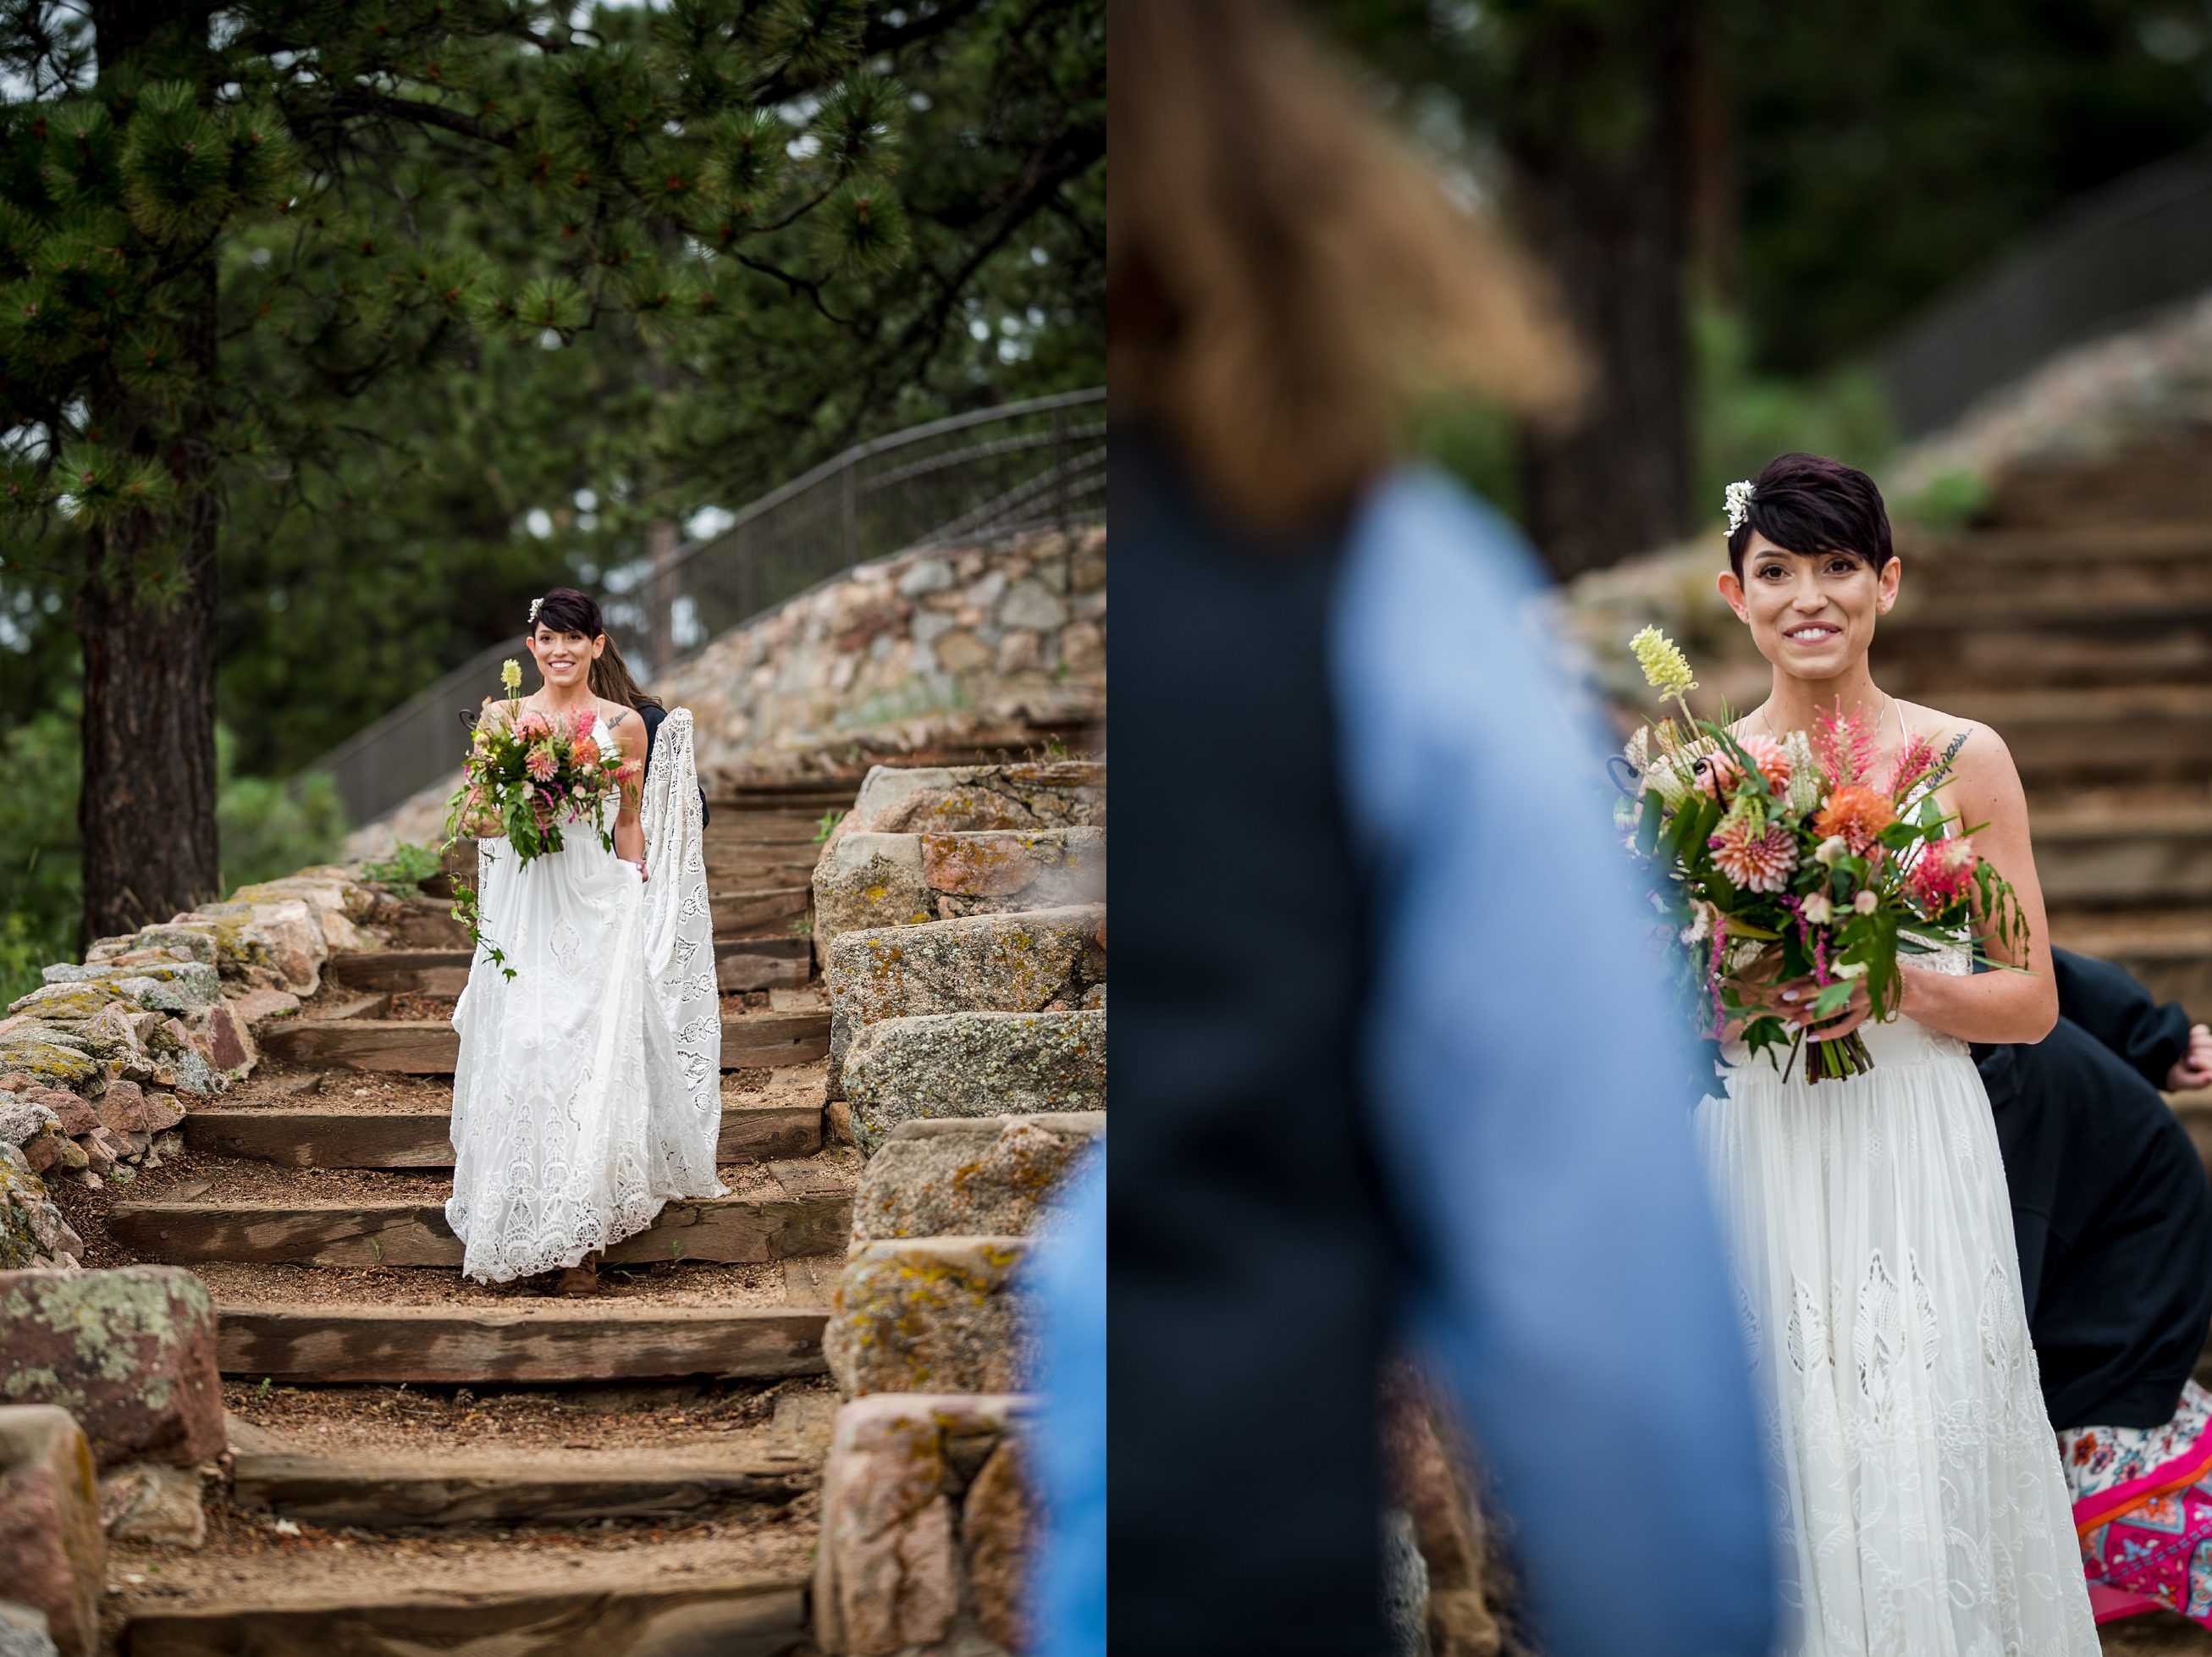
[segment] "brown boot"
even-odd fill
[[[580,1296],[595,1295],[600,1290],[596,1270],[601,1255],[595,1250],[586,1254],[577,1265],[562,1270],[557,1292],[563,1296]]]

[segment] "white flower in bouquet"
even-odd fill
[[[1834,909],[1832,902],[1825,892],[1816,892],[1802,899],[1800,912],[1803,919],[1810,925],[1828,925],[1834,918]]]
[[[1832,836],[1820,843],[1813,854],[1814,861],[1824,867],[1832,868],[1838,858],[1846,854],[1849,849],[1846,841],[1840,836]]]
[[[1880,905],[1879,897],[1872,888],[1863,888],[1853,899],[1853,908],[1860,915],[1869,915],[1875,913]]]

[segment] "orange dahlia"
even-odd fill
[[[1840,837],[1855,855],[1864,856],[1874,847],[1881,832],[1897,820],[1893,801],[1869,787],[1849,783],[1834,790],[1814,819],[1814,830],[1820,838]]]

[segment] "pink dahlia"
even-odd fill
[[[516,734],[520,740],[526,743],[542,739],[550,734],[551,727],[545,716],[537,710],[533,710],[523,715],[516,728]]]
[[[1974,874],[1981,860],[1969,838],[1960,837],[1933,842],[1917,857],[1906,878],[1907,892],[1921,910],[1930,916],[1942,913],[1966,899],[1972,886]]]
[[[558,761],[550,747],[542,742],[530,749],[526,760],[526,769],[532,777],[541,781],[550,781],[558,771]]]
[[[1725,803],[1741,775],[1741,768],[1732,754],[1723,751],[1697,758],[1694,764],[1695,784],[1699,790],[1716,801]]]
[[[1716,865],[1735,886],[1747,890],[1770,893],[1782,892],[1797,860],[1795,839],[1786,829],[1775,825],[1753,833],[1747,822],[1737,820],[1725,823],[1708,841]]]
[[[1741,743],[1770,789],[1778,794],[1784,793],[1789,786],[1792,770],[1790,759],[1778,744],[1765,735],[1754,734],[1742,739]]]

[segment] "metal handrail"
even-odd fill
[[[1983,394],[2013,381],[2059,351],[2212,288],[2212,144],[2203,144],[2116,180],[2057,215],[2000,263],[1937,301],[1875,352],[1875,363],[1902,436],[1917,437],[1949,423]]]
[[[941,418],[857,444],[748,503],[717,533],[676,549],[651,569],[637,588],[602,599],[609,630],[641,679],[650,679],[702,649],[714,638],[864,564],[951,539],[985,545],[1017,533],[1103,521],[1105,513],[1103,388],[1098,387]],[[463,749],[457,715],[473,710],[496,686],[500,662],[521,653],[520,636],[490,645],[328,751],[306,770],[330,773],[354,823],[370,823],[458,767]]]

